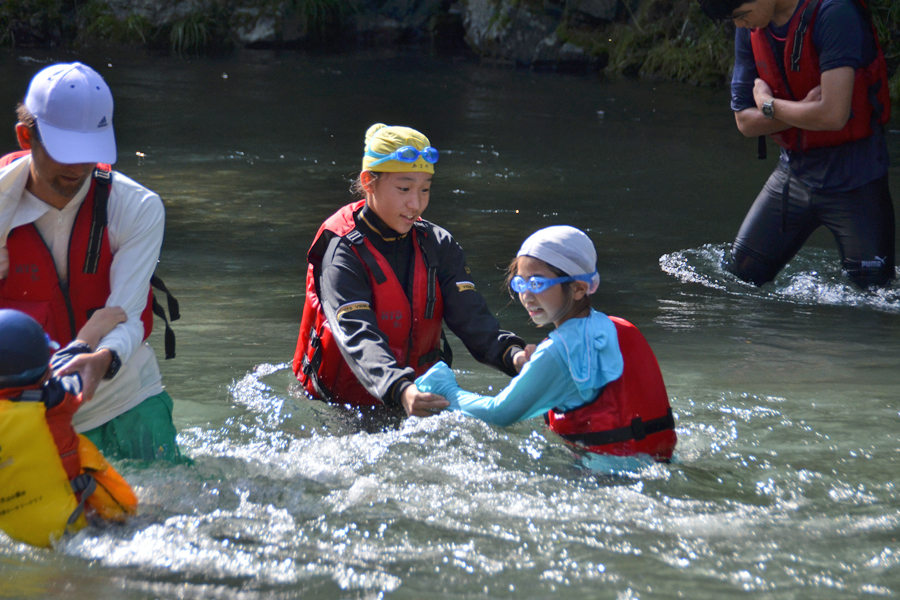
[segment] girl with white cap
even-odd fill
[[[376,124],[368,129],[357,190],[364,198],[341,208],[324,222],[309,250],[305,305],[292,369],[308,395],[317,399],[351,406],[380,405],[402,407],[409,415],[428,416],[446,407],[445,399],[418,390],[412,381],[440,359],[449,360],[446,339],[442,346],[442,324],[446,324],[463,342],[476,359],[514,376],[525,362],[524,341],[502,329],[475,288],[461,247],[446,230],[421,218],[428,205],[437,152],[425,135],[409,127]]]
[[[415,382],[419,389],[443,396],[449,401],[449,410],[458,410],[496,425],[507,425],[544,414],[551,429],[569,441],[595,452],[620,455],[648,454],[660,461],[670,460],[675,445],[674,421],[660,370],[651,349],[637,328],[622,319],[608,316],[591,308],[590,297],[598,288],[600,278],[596,268],[596,250],[585,233],[571,226],[554,226],[541,229],[526,239],[509,268],[508,283],[538,327],[552,323],[556,327],[540,345],[527,347],[530,358],[519,374],[495,397],[483,396],[461,389],[449,367],[440,362]]]

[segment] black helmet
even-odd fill
[[[23,387],[39,382],[49,367],[51,352],[49,339],[37,321],[20,311],[8,309],[0,309],[0,388]]]

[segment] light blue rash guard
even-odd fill
[[[577,408],[595,399],[606,384],[619,378],[623,371],[623,361],[614,324],[606,315],[592,309],[587,317],[570,319],[549,334],[549,338],[541,343],[518,375],[496,396],[482,396],[460,388],[452,371],[445,363],[439,362],[415,381],[419,391],[441,395],[450,402],[449,410],[460,411],[494,425],[505,426],[541,415],[553,409],[565,411]]]

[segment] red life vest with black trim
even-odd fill
[[[801,0],[801,6],[794,14],[790,23],[783,57],[776,57],[765,27],[751,30],[750,37],[758,74],[770,87],[775,98],[797,101],[803,100],[809,92],[821,83],[819,59],[812,40],[812,33],[821,0]],[[850,117],[842,129],[835,131],[810,131],[794,127],[771,135],[777,143],[788,150],[805,151],[814,148],[836,146],[873,135],[873,122],[884,124],[890,120],[890,101],[886,62],[873,25],[872,31],[876,48],[876,57],[870,64],[855,70]],[[863,11],[868,10],[863,0],[859,0]]]
[[[342,404],[361,405],[383,404],[381,400],[370,394],[352,372],[342,355],[320,303],[316,283],[321,257],[316,254],[320,241],[327,245],[326,236],[342,236],[349,240],[366,269],[372,291],[371,310],[375,313],[379,329],[387,336],[389,346],[399,366],[414,368],[416,378],[439,360],[443,307],[442,296],[434,274],[427,271],[436,270],[436,265],[427,264],[422,244],[426,233],[412,229],[414,264],[411,303],[388,262],[356,228],[354,216],[366,204],[364,199],[343,207],[322,224],[309,251],[305,302],[297,346],[293,362],[293,371],[308,394],[314,398]]]
[[[0,307],[19,310],[34,318],[55,341],[62,345],[69,344],[87,321],[94,310],[104,307],[110,294],[110,269],[113,258],[106,227],[98,237],[92,230],[94,226],[95,191],[98,185],[98,175],[95,170],[88,193],[78,211],[70,237],[68,253],[68,284],[60,283],[52,255],[33,223],[22,225],[10,231],[6,244],[9,255],[9,271],[6,279],[0,280]],[[148,291],[148,300],[141,317],[144,327],[144,340],[150,335],[153,322],[152,291]],[[0,158],[0,168],[30,153],[23,150]],[[98,165],[96,170],[110,172],[110,165]],[[92,238],[99,241],[99,252],[92,245]],[[94,257],[92,267],[88,267],[88,254]]]
[[[568,441],[584,446],[588,451],[621,456],[647,454],[659,461],[668,461],[672,456],[677,440],[672,412],[662,375],[654,353],[639,330],[625,319],[610,317],[615,325],[624,364],[622,377],[606,385],[595,400],[584,406],[565,412],[550,411],[545,417],[550,429]]]

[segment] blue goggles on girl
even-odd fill
[[[550,279],[542,276],[533,276],[526,280],[520,276],[513,277],[510,283],[511,289],[518,294],[527,291],[534,293],[540,293],[557,284],[573,281],[582,281],[590,283],[596,273],[583,274],[574,276],[567,276]]]
[[[386,155],[367,150],[364,155],[373,158],[379,159],[368,164],[368,166],[375,166],[391,160],[409,163],[415,162],[420,156],[427,162],[433,164],[437,162],[439,157],[438,151],[434,147],[428,146],[421,151],[412,146],[403,146],[395,151]]]

